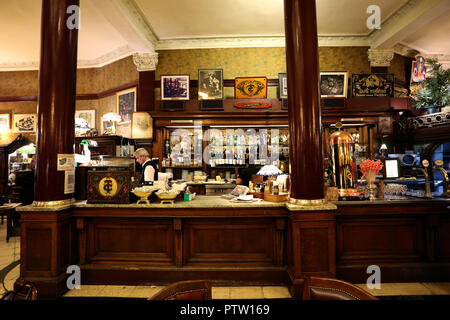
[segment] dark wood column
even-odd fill
[[[155,97],[154,93],[155,85],[154,87],[155,77],[155,71],[141,71],[139,73],[138,96],[137,112],[148,112],[155,111]]]
[[[153,52],[149,53],[137,53],[133,55],[133,60],[139,72],[138,99],[137,112],[148,112],[155,111],[155,96],[154,92],[155,88],[155,72],[158,61],[158,54]]]
[[[65,171],[57,171],[57,154],[73,154],[74,134],[74,121],[76,90],[77,52],[78,30],[67,28],[67,21],[72,14],[65,13],[70,5],[79,5],[79,0],[42,0],[41,40],[41,52],[39,78],[37,137],[36,175],[35,186],[35,205],[43,205],[72,198],[72,194],[64,194],[64,187]]]
[[[285,0],[284,4],[285,20],[287,70],[290,142],[290,159],[292,184],[290,200],[293,203],[313,204],[324,201],[324,177],[321,133],[322,129],[320,107],[318,45],[315,0]]]

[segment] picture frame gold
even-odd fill
[[[116,93],[116,108],[117,112],[121,117],[121,121],[118,123],[130,123],[132,119],[133,112],[136,112],[137,98],[137,87],[132,87],[134,88],[127,89]]]
[[[153,138],[153,120],[149,113],[145,112],[135,112],[132,116],[132,138],[151,139]]]
[[[14,114],[13,116],[12,127],[12,132],[17,133],[31,133],[36,132],[37,126],[37,114]]]

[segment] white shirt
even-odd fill
[[[144,181],[154,181],[155,171],[155,170],[152,165],[148,165],[145,169],[144,174]],[[150,159],[146,161],[141,165],[143,166],[148,162],[152,160]]]

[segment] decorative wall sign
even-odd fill
[[[13,132],[36,132],[37,121],[37,117],[36,114],[14,114],[13,117]]]
[[[132,117],[132,113],[136,111],[137,89],[136,87],[129,89],[116,93],[117,103],[117,112],[121,117],[121,121],[118,123],[124,123],[131,122]]]
[[[242,109],[267,109],[272,107],[270,106],[272,106],[270,102],[251,102],[247,103],[243,102],[239,102],[234,104],[234,107]]]
[[[129,172],[111,171],[88,171],[88,191],[87,203],[129,203],[129,188],[130,190]]]
[[[344,71],[342,72],[320,72],[320,87],[321,97],[333,97],[346,98],[348,89],[348,73]]]
[[[420,83],[424,81],[426,76],[426,71],[425,58],[421,55],[416,55],[415,58],[416,60],[412,62],[411,77],[411,83]]]
[[[267,77],[236,77],[235,80],[235,87],[234,85],[235,97],[236,99],[249,98],[263,98],[263,99],[267,98]]]
[[[394,74],[352,74],[352,93],[353,97],[394,97]]]
[[[279,95],[281,99],[286,99],[287,97],[287,73],[279,73]]]
[[[161,100],[189,100],[189,87],[190,75],[161,75]]]
[[[223,69],[198,69],[198,100],[208,100],[223,99]]]

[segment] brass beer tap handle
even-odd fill
[[[431,190],[430,188],[429,181],[429,177],[426,169],[422,168],[413,168],[413,171],[418,171],[422,172],[425,177],[425,198],[432,198]]]

